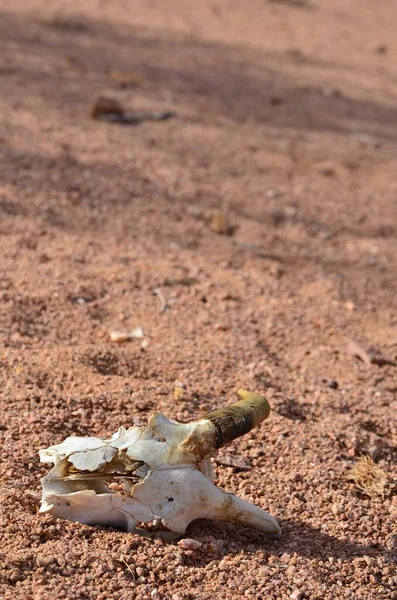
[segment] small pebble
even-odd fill
[[[374,462],[377,462],[380,458],[382,454],[382,450],[379,446],[375,445],[373,445],[368,449],[368,453],[372,458]]]
[[[110,339],[111,341],[117,343],[122,343],[127,341],[131,339],[130,334],[127,332],[116,331],[112,331],[109,333]]]
[[[219,539],[219,540],[210,541],[209,546],[210,551],[214,553],[219,555],[221,554],[225,543],[224,540]]]
[[[116,482],[110,482],[107,487],[111,490],[114,491],[118,491],[119,489],[119,484]]]
[[[304,592],[303,592],[299,590],[294,590],[290,595],[290,599],[293,600],[303,600],[304,596]]]
[[[338,389],[339,385],[337,381],[335,380],[328,380],[327,383],[327,387],[331,388],[332,389]]]
[[[189,538],[183,538],[185,539],[181,539],[178,543],[179,547],[185,550],[195,550],[199,549],[202,545],[202,543],[196,540]]]
[[[123,343],[132,339],[139,339],[143,338],[143,332],[140,327],[136,327],[130,331],[110,331],[109,334],[110,340],[115,343]]]
[[[375,53],[378,54],[386,54],[388,50],[388,48],[386,44],[380,44],[375,47]]]
[[[95,576],[99,578],[103,576],[105,573],[109,571],[109,570],[107,566],[108,565],[103,564],[99,565],[95,572]]]

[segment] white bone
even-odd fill
[[[140,523],[161,523],[168,531],[157,532],[164,537],[179,536],[184,533],[190,522],[199,518],[215,519],[254,527],[271,536],[280,537],[281,531],[277,521],[262,509],[216,487],[213,482],[213,470],[209,456],[215,452],[213,423],[208,419],[182,425],[156,412],[150,419],[147,427],[121,428],[109,439],[70,437],[60,444],[40,451],[41,462],[53,462],[54,466],[42,482],[43,494],[40,512],[49,512],[58,517],[90,525],[100,524],[148,534],[136,527]],[[105,483],[110,481],[118,482],[124,486],[124,494],[117,493]]]

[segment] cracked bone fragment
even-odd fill
[[[269,415],[270,408],[266,399],[258,394],[239,390],[240,401],[206,415],[198,421],[187,423],[176,422],[159,413],[151,414],[147,427],[133,427],[126,429],[122,427],[109,439],[69,437],[61,443],[39,451],[41,462],[55,464],[42,481],[43,494],[40,512],[89,525],[106,525],[152,537],[177,538],[183,534],[191,521],[200,518],[219,520],[252,527],[279,539],[281,531],[277,521],[262,509],[218,488],[214,483],[214,474],[210,458],[219,448],[256,427]],[[152,532],[146,528],[153,522]]]

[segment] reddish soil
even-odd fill
[[[300,2],[274,1],[91,0],[50,3],[43,0],[0,1],[0,366],[1,510],[0,599],[189,600],[239,598],[274,600],[391,599],[396,584],[393,479],[397,374],[395,364],[369,364],[346,350],[351,339],[375,348],[392,363],[397,360],[397,61],[397,5],[387,0]],[[238,473],[233,466],[216,465],[220,486],[264,507],[281,522],[284,537],[276,542],[255,531],[215,522],[193,522],[185,535],[203,544],[148,541],[135,535],[66,522],[39,513],[41,478],[48,469],[38,461],[38,450],[72,435],[108,436],[120,425],[143,424],[154,409],[185,422],[234,400],[239,387],[266,393],[273,411],[262,427],[233,443],[223,453],[253,468]],[[174,111],[174,118],[125,126],[90,119],[90,106],[100,95],[110,96],[132,112]],[[354,490],[350,473],[360,454],[371,454],[390,479],[383,495],[371,498]],[[129,330],[137,325],[144,329],[146,345],[135,339],[118,346],[109,340],[109,330]],[[211,217],[227,209],[232,231],[224,235],[211,228]],[[160,289],[170,307],[163,313],[156,289]],[[174,387],[184,387],[184,396],[173,399]]]

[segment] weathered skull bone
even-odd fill
[[[200,518],[220,520],[253,527],[273,537],[280,537],[281,531],[277,521],[264,510],[216,487],[210,457],[222,446],[247,432],[267,418],[270,408],[266,399],[261,395],[239,390],[240,402],[205,415],[201,420],[185,424],[170,420],[158,412],[152,415],[146,427],[121,428],[109,439],[70,437],[60,444],[40,451],[41,462],[54,463],[54,467],[42,480],[43,494],[40,512],[90,525],[107,525],[146,535],[154,535],[171,539],[182,535],[191,521]],[[153,523],[155,532],[151,534],[136,525]]]

